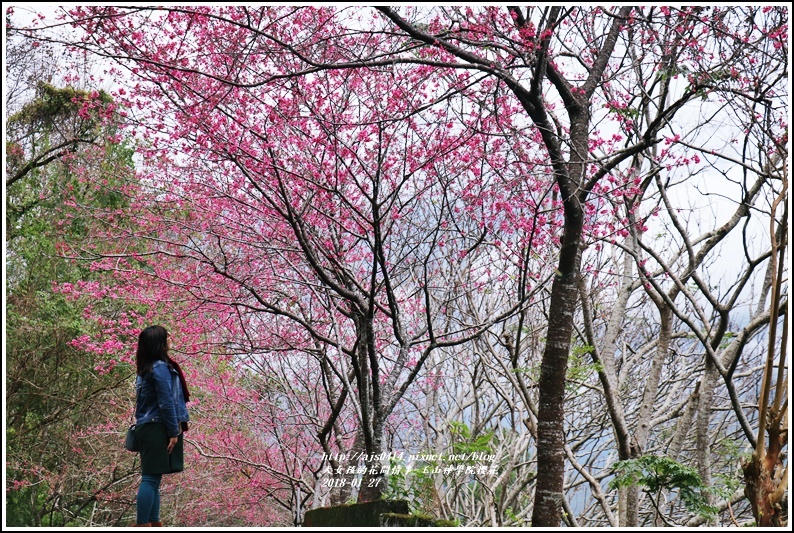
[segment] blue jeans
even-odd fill
[[[136,520],[137,524],[147,524],[151,522],[159,522],[160,502],[160,483],[162,478],[162,474],[143,474],[141,483],[138,490],[137,497],[137,515]]]

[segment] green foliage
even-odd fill
[[[59,88],[45,82],[39,82],[36,87],[37,97],[28,103],[18,112],[8,118],[9,128],[22,125],[32,126],[39,130],[48,130],[61,127],[64,118],[74,116],[81,108],[83,103],[91,99],[90,92],[72,87]],[[98,99],[103,104],[108,104],[112,102],[111,96],[104,91],[99,91]],[[87,122],[82,125],[81,133],[85,133],[97,124]]]
[[[9,156],[7,176],[24,171],[19,178],[6,186],[7,291],[24,291],[23,285],[27,283],[34,285],[44,284],[49,287],[49,280],[69,281],[70,277],[84,280],[89,274],[87,266],[70,265],[68,273],[63,270],[65,263],[56,261],[58,241],[82,239],[86,237],[93,222],[85,212],[73,206],[72,202],[85,206],[120,209],[129,202],[119,189],[134,175],[133,148],[127,143],[106,143],[101,146],[92,145],[91,153],[78,151],[76,146],[71,149],[70,164],[64,164],[62,157],[40,159],[43,150],[48,148],[51,138],[58,137],[54,142],[63,142],[64,128],[57,120],[72,121],[77,107],[70,99],[84,93],[73,89],[57,89],[45,84],[45,97],[40,97],[25,106],[9,120],[7,135],[25,139],[26,148],[10,139],[6,145]],[[90,183],[72,170],[75,165],[95,178]],[[104,125],[103,136],[115,133],[115,125]],[[22,122],[27,129],[15,130]]]
[[[535,381],[539,380],[540,374],[540,364],[538,363],[528,367],[517,367],[511,370],[512,373],[528,376],[530,380]]]
[[[728,347],[736,336],[736,333],[729,331],[727,331],[723,336],[719,347],[720,349],[724,349]]]
[[[390,456],[389,472],[387,489],[384,493],[384,499],[399,500],[406,500],[412,513],[428,512],[435,489],[432,471],[439,465],[438,461],[425,461],[410,466],[403,460]]]
[[[724,500],[728,500],[739,488],[743,484],[743,479],[739,476],[738,471],[733,474],[721,473],[714,475],[715,479],[719,481],[719,484],[715,484],[712,488],[712,491],[715,495]]]
[[[647,488],[646,492],[659,494],[663,490],[676,491],[688,510],[708,518],[714,517],[719,509],[709,504],[708,499],[709,488],[704,485],[700,476],[694,468],[683,465],[669,458],[650,455],[646,455],[639,458],[617,462],[613,467],[616,477],[608,484],[611,489],[618,489],[636,485]]]
[[[566,388],[570,392],[574,392],[578,386],[577,383],[582,382],[586,380],[595,373],[602,372],[604,369],[600,363],[592,362],[590,354],[593,352],[593,347],[585,344],[575,343],[572,347],[568,362],[568,366],[566,374],[566,382],[568,382]]]
[[[72,146],[68,164],[59,158],[48,160],[35,159],[43,149],[76,133],[111,133],[114,128],[79,116],[81,101],[90,96],[84,91],[39,84],[36,97],[8,120],[6,150],[13,153],[6,172],[19,178],[6,186],[6,268],[6,441],[7,461],[6,514],[9,525],[48,527],[81,526],[88,524],[115,525],[128,507],[124,502],[97,504],[96,494],[123,491],[133,480],[134,458],[120,447],[120,436],[106,430],[92,435],[92,428],[129,416],[131,367],[124,364],[98,372],[96,355],[71,344],[73,339],[98,333],[98,325],[85,319],[84,310],[89,301],[54,291],[52,285],[98,280],[102,273],[92,272],[88,264],[75,262],[61,256],[59,245],[68,240],[80,247],[88,245],[87,238],[95,221],[67,204],[67,200],[94,207],[120,207],[126,200],[119,190],[121,184],[132,176],[132,148],[122,144]],[[92,302],[95,311],[112,318],[130,310],[118,308],[115,300]],[[82,167],[80,178],[73,171],[73,164]],[[100,94],[101,102],[110,103],[109,96]]]
[[[592,362],[591,355],[594,349],[591,345],[582,344],[574,340],[572,344],[571,352],[569,357],[566,377],[566,381],[571,382],[580,382],[584,381],[594,373],[601,372],[605,369],[600,363]],[[539,362],[532,365],[525,367],[518,367],[511,370],[512,373],[524,375],[533,381],[539,381],[541,368]],[[571,383],[568,387],[569,392],[575,391],[577,386],[576,383]]]
[[[81,302],[68,301],[63,295],[42,288],[28,293],[15,292],[9,299],[7,308],[6,337],[7,423],[6,427],[7,463],[7,479],[14,489],[7,491],[7,512],[9,525],[59,527],[71,520],[82,519],[74,526],[89,523],[91,508],[85,504],[105,477],[95,473],[118,461],[122,452],[115,436],[107,432],[87,441],[79,437],[82,432],[129,407],[127,385],[132,371],[129,367],[119,366],[104,375],[96,375],[94,356],[69,345],[70,340],[90,331],[81,315]],[[126,475],[130,465],[119,465],[113,475]],[[84,442],[102,452],[98,455],[90,449],[82,450]]]
[[[451,438],[449,454],[437,454],[431,452],[416,454],[423,458],[408,465],[405,460],[390,457],[388,485],[383,498],[390,499],[402,499],[408,501],[412,513],[425,513],[437,516],[436,502],[437,483],[438,474],[446,469],[455,469],[441,475],[442,485],[466,475],[460,468],[472,466],[483,462],[478,456],[493,454],[494,431],[474,434],[469,426],[462,422],[452,421],[449,426]],[[478,481],[469,478],[468,482],[478,486]]]
[[[735,440],[728,438],[724,438],[715,444],[712,451],[720,457],[723,463],[729,466],[743,464],[751,460],[753,453],[753,449],[746,445],[743,447]]]
[[[682,74],[687,74],[691,72],[691,69],[686,65],[677,63],[670,66],[664,70],[659,70],[659,78],[662,80],[666,80],[677,77]]]
[[[452,421],[450,427],[453,439],[452,448],[452,454],[457,456],[475,454],[479,453],[490,454],[492,451],[491,443],[494,435],[493,431],[485,432],[476,437],[472,437],[471,430],[465,423]],[[478,461],[466,461],[473,464]]]
[[[522,521],[520,517],[516,514],[512,507],[507,507],[504,512],[505,517],[508,523],[521,523]]]
[[[639,116],[639,110],[636,108],[621,108],[617,107],[607,106],[610,111],[618,115],[631,119],[637,119]]]
[[[47,482],[36,485],[27,486],[16,490],[9,490],[6,494],[6,525],[10,527],[23,527],[38,524],[45,528],[62,527],[80,527],[81,521],[67,520],[62,513],[48,513],[42,516],[37,516],[34,510],[48,507],[48,496],[53,489]],[[89,518],[87,511],[84,518]]]

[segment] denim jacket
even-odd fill
[[[143,376],[136,376],[136,386],[137,398],[135,415],[137,424],[141,425],[150,422],[161,422],[165,424],[168,436],[173,438],[181,433],[181,423],[189,421],[189,418],[180,380],[176,370],[169,365],[165,361],[159,360],[152,365],[151,371]]]

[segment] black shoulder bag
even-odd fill
[[[136,431],[136,425],[134,422],[127,430],[125,440],[125,449],[131,452],[139,452],[139,447],[136,438],[135,429]],[[135,409],[137,409],[137,403],[140,390],[136,382],[136,396]],[[133,420],[135,415],[133,410]]]

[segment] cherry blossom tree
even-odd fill
[[[13,89],[7,93],[6,116],[5,248],[6,252],[4,366],[6,374],[6,524],[16,526],[49,526],[119,523],[130,504],[123,494],[134,478],[134,466],[125,459],[114,424],[128,418],[127,373],[122,370],[109,371],[95,361],[94,354],[69,342],[79,336],[97,334],[101,326],[81,314],[89,298],[79,299],[56,288],[99,278],[84,265],[76,265],[60,256],[60,244],[66,237],[78,243],[90,239],[91,219],[68,204],[73,197],[100,211],[118,204],[114,188],[132,173],[131,151],[118,136],[117,107],[108,94],[89,87],[60,87],[59,69],[51,51],[10,31],[6,38],[11,58],[23,58],[24,70],[17,64],[10,66],[6,79]],[[120,312],[114,301],[99,304],[108,315]],[[79,178],[79,169],[92,176],[91,184]]]

